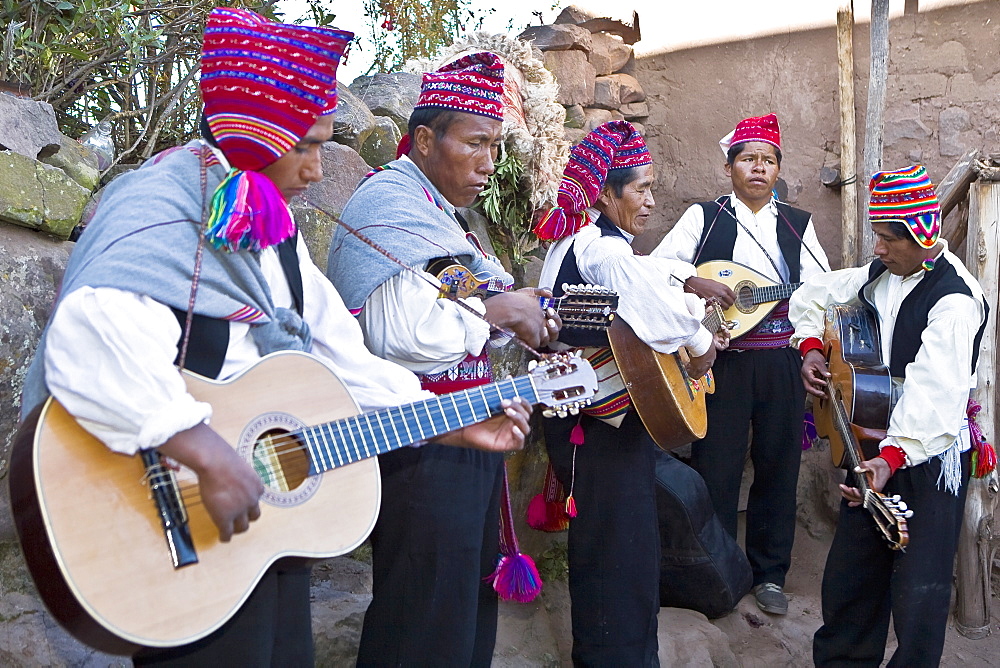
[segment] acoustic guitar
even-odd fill
[[[660,448],[668,450],[704,437],[707,430],[707,417],[705,395],[715,391],[714,378],[711,371],[700,379],[691,378],[687,371],[688,355],[683,347],[674,353],[668,354],[656,351],[640,339],[628,323],[619,318],[613,322],[608,332],[614,358],[632,402],[650,435]],[[728,325],[719,306],[712,302],[712,308],[701,323],[713,334],[724,330]]]
[[[558,298],[550,297],[539,297],[541,308],[554,308],[562,320],[562,329],[606,329],[615,317],[619,299],[618,292],[598,285],[575,285],[563,284],[564,296]],[[434,274],[441,282],[440,297],[452,299],[474,297],[484,298],[503,292],[503,287],[495,278],[475,274],[464,266],[446,258],[431,263],[427,272]]]
[[[878,456],[878,445],[885,436],[890,414],[898,396],[899,385],[882,362],[879,332],[873,316],[865,307],[839,304],[828,308],[824,338],[824,352],[831,377],[828,381],[826,397],[813,402],[817,433],[830,439],[832,459],[835,465],[853,471],[862,461]],[[907,519],[913,515],[898,495],[887,496],[871,489],[871,474],[853,475],[863,498],[863,505],[872,515],[880,531],[893,550],[903,550],[908,542]]]
[[[138,646],[166,647],[191,643],[219,628],[240,608],[270,564],[284,557],[326,558],[347,553],[361,544],[374,526],[380,506],[380,479],[375,456],[500,414],[502,399],[519,397],[563,411],[582,407],[596,391],[596,375],[587,361],[570,355],[554,356],[522,376],[397,407],[362,414],[339,379],[319,360],[301,352],[270,354],[234,380],[218,382],[182,371],[190,394],[213,406],[212,427],[255,469],[267,488],[261,500],[261,517],[244,533],[223,544],[199,497],[193,474],[186,469],[175,470],[152,450],[136,457],[114,453],[83,429],[56,400],[48,399],[36,423],[19,433],[12,452],[10,486],[17,529],[31,575],[52,615],[79,640],[103,651],[128,654]]]
[[[724,316],[731,325],[730,335],[734,340],[750,332],[772,312],[781,300],[787,299],[802,283],[777,283],[751,268],[735,262],[719,260],[705,262],[697,266],[697,275],[701,278],[715,280],[729,287],[736,295],[735,304],[724,311]]]

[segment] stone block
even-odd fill
[[[357,77],[349,86],[350,91],[364,102],[367,107],[376,116],[390,117],[404,135],[407,131],[408,119],[419,96],[422,78],[419,74],[403,72],[381,73],[372,76]]]
[[[966,133],[972,129],[969,113],[965,109],[958,107],[950,107],[941,111],[939,115],[939,152],[941,156],[948,157],[963,155],[968,148]]]
[[[919,74],[901,74],[890,79],[895,82],[898,91],[909,100],[918,100],[944,96],[947,91],[948,79],[945,75],[938,73],[923,73]]]
[[[884,135],[884,143],[886,147],[891,147],[897,142],[903,139],[914,139],[920,141],[928,140],[932,134],[932,130],[928,127],[918,118],[891,119],[887,120],[885,124]]]
[[[646,137],[646,133],[644,124],[637,122],[632,122],[630,121],[635,129],[641,136]]]
[[[584,111],[586,121],[583,128],[588,133],[599,126],[614,119],[613,111],[597,108],[586,108]]]
[[[581,105],[573,105],[566,107],[566,119],[563,125],[568,128],[581,129],[584,125],[586,121],[583,108]]]
[[[648,103],[644,101],[645,102],[636,102],[620,105],[619,110],[623,115],[626,120],[630,120],[640,118],[644,118],[649,116],[649,108]]]
[[[626,104],[645,101],[646,96],[642,87],[636,78],[630,74],[618,73],[609,76],[616,78],[619,82],[621,98],[621,103]]]
[[[588,30],[575,25],[562,24],[560,25],[550,25],[532,26],[526,29],[519,35],[519,39],[532,42],[535,47],[542,51],[581,50],[588,53],[592,51],[592,33]]]
[[[2,151],[0,155],[0,220],[45,232],[66,240],[79,221],[91,192],[82,187],[59,169],[10,151]]]
[[[597,15],[583,8],[573,5],[567,5],[560,13],[554,21],[555,24],[576,24],[581,23],[597,17]]]
[[[96,154],[90,149],[79,142],[68,137],[61,135],[60,149],[53,154],[39,160],[44,163],[60,169],[85,189],[92,191],[96,188],[100,180],[100,172]]]
[[[62,140],[52,106],[47,103],[9,95],[0,95],[0,150],[6,149],[35,160],[52,154],[59,150]]]
[[[552,51],[544,53],[544,65],[555,77],[559,86],[557,101],[565,106],[580,104],[585,106],[593,104],[596,73],[593,66],[587,60],[586,54],[577,50],[568,50],[564,51]]]
[[[586,137],[590,130],[583,129],[565,128],[564,133],[564,137],[571,146],[579,143]]]
[[[339,216],[360,181],[371,169],[361,156],[351,148],[334,142],[328,142],[323,146],[322,165],[325,177],[321,182],[311,184],[302,197],[292,201],[291,206],[294,218],[302,232],[313,260],[321,269],[325,270],[330,243],[336,223],[330,216]]]
[[[613,76],[601,76],[596,78],[593,106],[604,109],[617,109],[622,105],[621,94],[621,85],[619,79]]]
[[[370,166],[377,166],[385,164],[396,158],[396,149],[403,134],[391,118],[383,116],[375,116],[376,126],[361,148],[360,155]]]
[[[632,54],[632,47],[624,43],[620,37],[607,33],[593,33],[592,38],[592,50],[588,57],[590,62],[594,65],[598,75],[607,75],[618,71],[628,62]]]
[[[358,151],[375,128],[375,117],[362,100],[352,93],[347,86],[338,87],[338,99],[337,110],[334,118],[333,141],[344,145]]]
[[[946,102],[952,104],[981,103],[984,97],[983,90],[998,90],[997,81],[993,81],[992,87],[987,83],[977,82],[971,73],[961,73],[953,76],[948,79],[947,85]]]

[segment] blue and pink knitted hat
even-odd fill
[[[870,195],[869,218],[871,222],[903,222],[917,243],[925,249],[933,248],[937,242],[941,231],[940,216],[940,203],[925,169],[922,165],[914,165],[899,170],[879,172],[872,176],[869,186]]]

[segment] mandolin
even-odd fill
[[[697,268],[697,275],[701,278],[715,280],[729,287],[736,295],[735,304],[724,311],[724,316],[731,325],[731,338],[736,339],[750,332],[772,312],[781,300],[787,299],[802,283],[777,283],[751,268],[736,262],[720,260],[703,262]]]
[[[689,358],[684,348],[669,354],[656,351],[636,336],[631,326],[620,318],[615,320],[609,330],[609,337],[614,358],[632,402],[650,435],[660,448],[668,450],[704,437],[707,430],[706,394],[715,392],[714,379],[711,370],[702,378],[691,378],[686,368]],[[711,301],[711,308],[701,323],[714,334],[729,327],[721,308]]]
[[[564,297],[539,297],[541,308],[554,308],[562,320],[562,329],[607,329],[615,317],[619,299],[617,292],[599,285],[575,285],[563,284]],[[427,272],[434,274],[441,282],[440,297],[452,299],[474,297],[485,298],[503,291],[503,286],[494,278],[475,274],[465,267],[448,259],[443,259],[431,263]]]

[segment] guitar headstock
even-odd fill
[[[900,499],[899,495],[889,496],[867,489],[864,498],[864,505],[874,517],[876,524],[889,544],[890,548],[894,550],[904,551],[908,543],[908,534],[907,519],[913,516],[913,511],[908,509],[905,503]]]
[[[541,362],[529,361],[529,371],[539,402],[544,406],[543,413],[546,417],[558,416],[563,417],[571,413],[575,414],[583,407],[589,404],[597,389],[597,377],[589,361],[577,355],[566,353],[547,355]]]
[[[562,328],[595,329],[605,329],[609,327],[615,316],[619,300],[619,296],[617,292],[603,286],[586,284],[576,284],[572,285],[563,283],[564,295],[556,301],[556,308],[562,320]]]

